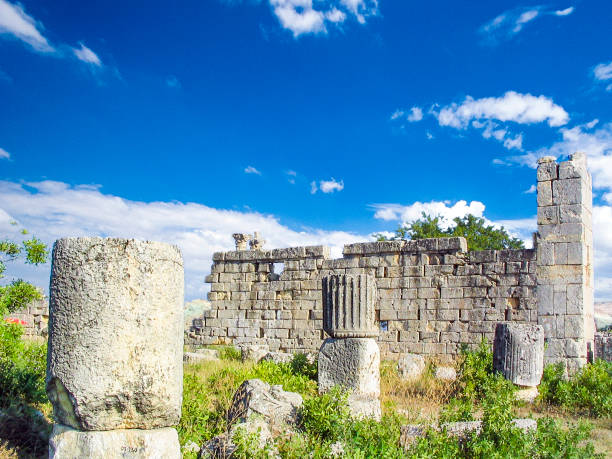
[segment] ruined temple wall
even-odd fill
[[[209,298],[213,306],[201,320],[196,320],[189,335],[189,341],[203,343],[262,344],[284,351],[316,351],[326,337],[322,325],[321,277],[330,273],[368,273],[376,277],[378,297],[376,311],[381,330],[378,340],[383,358],[395,358],[406,352],[430,355],[447,356],[457,354],[461,344],[476,345],[483,337],[492,342],[496,322],[508,320],[526,323],[537,323],[535,250],[484,251],[468,253],[465,238],[444,238],[412,241],[390,241],[345,245],[343,259],[330,259],[326,247],[300,247],[267,251],[239,251],[216,253],[208,280],[212,286]],[[275,263],[284,263],[284,269],[280,275],[273,273]]]

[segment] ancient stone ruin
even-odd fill
[[[178,248],[163,243],[118,239],[86,238],[58,239],[53,248],[50,290],[50,315],[47,372],[47,393],[52,404],[56,421],[50,440],[50,458],[104,458],[113,457],[134,458],[153,457],[176,458],[181,457],[177,431],[171,427],[179,423],[181,414],[183,363],[183,316],[184,286],[182,257]]]
[[[375,323],[374,302],[376,298],[376,286],[374,277],[366,274],[342,274],[325,276],[322,282],[323,316],[323,328],[331,336],[323,342],[318,355],[318,389],[320,393],[327,392],[335,386],[341,386],[349,391],[349,408],[353,416],[368,416],[379,419],[381,414],[380,401],[380,352],[375,339],[379,332]]]
[[[211,285],[209,296],[213,308],[195,322],[187,337],[192,344],[265,345],[271,350],[316,352],[330,335],[323,328],[322,278],[331,275],[369,275],[376,279],[375,319],[380,332],[376,339],[383,359],[397,359],[407,352],[449,358],[457,354],[462,344],[474,345],[485,339],[492,343],[497,322],[543,325],[546,344],[545,362],[563,361],[570,372],[587,362],[587,349],[593,349],[593,266],[591,218],[591,181],[584,154],[576,154],[560,165],[550,158],[543,158],[538,165],[538,229],[534,249],[468,252],[465,238],[448,238],[424,240],[372,242],[346,245],[341,259],[330,259],[328,247],[321,246],[263,250],[246,250],[250,235],[235,235],[238,250],[215,253],[210,275],[206,279]],[[282,263],[283,270],[274,271]]]

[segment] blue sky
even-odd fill
[[[232,248],[231,232],[261,231],[269,247],[324,242],[337,250],[345,243],[368,239],[373,232],[388,231],[428,210],[450,218],[471,212],[503,225],[527,240],[535,227],[534,160],[549,153],[561,158],[576,150],[587,151],[595,185],[596,298],[612,301],[612,236],[607,229],[612,222],[612,6],[609,1],[574,1],[549,3],[361,0],[206,0],[182,2],[180,8],[159,2],[0,1],[0,215],[2,234],[16,230],[6,223],[12,218],[49,242],[66,235],[121,236],[158,239],[179,244],[185,255],[188,300],[205,295],[203,281],[213,251]],[[36,269],[19,268],[20,274],[45,284],[49,266]]]

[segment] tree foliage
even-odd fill
[[[7,239],[0,241],[0,279],[5,277],[7,263],[17,260],[21,258],[27,264],[38,265],[46,262],[49,255],[48,247],[39,239],[34,236],[29,239],[24,240],[20,243]],[[39,291],[31,284],[20,279],[17,279],[4,286],[0,286],[0,317],[23,308],[32,301],[41,297]],[[21,235],[28,235],[27,230],[21,229]],[[11,222],[12,225],[16,225],[16,222]]]
[[[407,225],[400,225],[395,232],[395,236],[389,238],[381,234],[376,235],[378,241],[391,240],[436,238],[445,237],[462,237],[466,238],[469,250],[473,251],[493,249],[520,249],[525,247],[520,239],[513,237],[502,227],[497,228],[492,225],[487,225],[484,219],[471,214],[453,219],[453,224],[444,230],[442,224],[441,217],[429,215],[423,212],[421,218]]]

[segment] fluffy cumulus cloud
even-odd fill
[[[524,125],[546,122],[549,126],[554,127],[565,125],[569,121],[569,116],[565,109],[546,96],[534,96],[530,94],[523,94],[508,90],[502,97],[487,97],[476,99],[468,95],[461,103],[452,103],[444,106],[434,105],[429,112],[437,119],[439,126],[450,127],[462,130],[472,128],[480,131],[482,136],[487,139],[491,138],[501,142],[506,149],[523,151],[523,133],[513,134],[505,123],[512,123]]]
[[[460,104],[454,103],[441,108],[435,114],[441,126],[447,126],[465,129],[472,120],[496,120],[504,122],[508,121],[523,124],[546,122],[551,126],[561,126],[567,123],[569,119],[568,113],[560,106],[554,103],[552,99],[542,95],[538,96],[518,93],[514,91],[509,91],[500,97],[487,97],[478,99],[468,96]]]
[[[344,244],[368,240],[368,236],[338,231],[327,231],[309,228],[300,230],[292,229],[280,223],[276,217],[253,212],[242,212],[212,208],[201,204],[174,202],[149,202],[132,201],[104,193],[96,186],[73,186],[60,182],[47,181],[25,184],[0,181],[0,232],[8,237],[20,238],[19,230],[22,226],[49,244],[60,237],[77,236],[110,236],[162,241],[178,245],[182,251],[185,263],[186,300],[205,297],[207,288],[203,277],[210,272],[213,252],[231,250],[235,247],[231,233],[259,231],[266,240],[266,248],[324,244],[330,246],[334,256],[340,256]],[[14,265],[10,271],[43,287],[48,285],[49,265],[36,268],[28,265]],[[20,224],[14,227],[8,223],[13,219]]]
[[[503,40],[507,40],[512,38],[522,31],[527,24],[535,20],[546,16],[561,17],[568,16],[574,12],[574,7],[570,7],[560,10],[554,10],[539,6],[522,7],[503,12],[487,23],[480,27],[479,32],[483,37],[485,43],[494,45]]]
[[[416,105],[408,110],[404,110],[400,109],[396,110],[390,117],[391,120],[405,120],[409,122],[417,122],[423,120],[423,112],[421,108]]]
[[[0,159],[10,159],[10,155],[9,152],[8,152],[2,148],[0,148]]]
[[[310,185],[311,185],[311,194],[315,194],[319,190],[324,193],[329,194],[338,191],[338,192],[344,190],[344,184],[343,180],[337,181],[333,178],[329,180],[320,180],[317,187],[317,181],[312,181]]]
[[[377,0],[325,0],[321,1],[305,0],[269,0],[270,5],[281,26],[293,33],[296,38],[302,34],[317,33],[325,33],[330,25],[338,26],[351,17],[361,24],[365,23],[367,17],[377,14]]]

